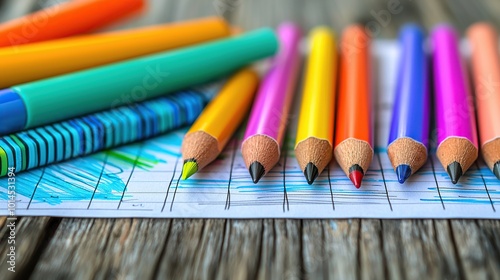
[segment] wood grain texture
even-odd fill
[[[224,236],[224,241],[215,279],[255,279],[258,274],[259,268],[267,265],[260,262],[261,258],[264,220],[228,220],[227,223]]]
[[[262,239],[260,257],[259,267],[257,275],[258,279],[300,279],[301,273],[300,267],[302,259],[300,254],[301,234],[301,220],[286,220],[278,219],[272,220],[268,219],[263,221]]]
[[[7,217],[0,217],[0,236],[3,236],[2,232],[7,229],[4,229],[4,226],[7,220]]]
[[[454,220],[450,222],[453,234],[453,238],[456,244],[456,251],[465,276],[470,279],[495,279],[500,277],[500,265],[498,257],[498,251],[496,251],[490,239],[485,236],[484,231],[486,229],[495,227],[496,223],[483,223],[481,228],[475,221],[467,220]]]
[[[303,220],[302,225],[301,238],[302,246],[301,250],[303,278],[306,279],[319,279],[324,275],[328,265],[324,263],[325,257],[325,241],[323,229],[323,222],[319,220]]]
[[[139,278],[150,279],[155,275],[158,260],[164,248],[171,226],[171,220],[156,219],[63,219],[37,263],[31,276],[35,279],[51,279],[55,273],[59,277],[69,279],[104,279],[115,278],[119,279],[126,278],[135,279]]]
[[[366,219],[360,221],[361,224],[358,242],[359,252],[358,256],[360,268],[370,268],[368,269],[361,269],[360,274],[360,279],[382,279],[387,278],[386,275],[387,265],[383,250],[384,240],[382,236],[382,221],[377,219],[371,220]]]
[[[36,218],[29,217],[19,218],[16,222],[16,237],[15,241],[16,251],[16,262],[15,267],[16,273],[12,273],[7,270],[9,266],[7,263],[7,254],[10,246],[7,241],[11,231],[5,226],[2,227],[2,237],[0,241],[0,270],[2,274],[2,279],[8,279],[25,278],[32,273],[33,267],[39,259],[41,253],[47,245],[58,225],[59,219],[55,218],[41,217]]]
[[[453,246],[447,226],[443,227],[438,231],[435,227],[432,220],[404,220],[400,221],[394,220],[385,220],[382,222],[384,245],[384,254],[387,260],[387,267],[388,275],[392,278],[415,279],[420,279],[423,277],[431,277],[431,279],[453,278],[458,278],[458,272],[455,266],[449,269],[447,259],[454,256]],[[456,260],[453,260],[449,263],[456,264]],[[439,235],[444,235],[441,239]]]
[[[349,219],[347,220],[330,220],[322,221],[324,239],[322,242],[325,249],[325,261],[327,266],[326,273],[336,279],[344,279],[348,278],[352,279],[356,279],[360,277],[361,268],[359,265],[359,249],[358,242],[360,234],[360,230],[361,220],[357,219]]]
[[[41,217],[35,218],[29,217],[19,218],[17,225],[17,274],[6,273],[6,259],[8,231],[5,217],[0,217],[0,268],[2,279],[65,279],[69,278],[86,279],[267,279],[486,279],[500,278],[500,220],[391,220],[365,219],[331,220],[293,220],[275,219],[253,220],[195,219],[65,219]],[[148,14],[124,25],[107,29],[120,29],[218,14],[247,29],[265,26],[276,26],[283,20],[295,20],[303,26],[305,32],[319,24],[331,25],[337,32],[352,22],[368,23],[372,21],[379,22],[373,14],[386,10],[389,0],[364,1],[322,0],[182,0],[152,0],[150,4],[152,8]],[[471,22],[478,19],[489,20],[499,27],[500,2],[496,0],[467,1],[401,0],[402,12],[391,15],[391,20],[376,33],[377,37],[396,37],[399,25],[407,20],[416,20],[429,29],[436,23],[446,21],[457,24],[461,31]],[[0,22],[16,17],[39,8],[47,1],[27,0],[3,0],[0,7]]]

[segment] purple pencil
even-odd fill
[[[279,160],[281,148],[285,133],[288,115],[292,102],[300,64],[299,42],[301,35],[300,27],[292,23],[282,23],[278,29],[278,35],[280,43],[280,51],[274,59],[272,67],[264,79],[260,87],[255,101],[253,105],[245,135],[242,145],[242,155],[254,183],[257,183],[268,171],[274,167]]]
[[[465,69],[460,57],[457,36],[453,28],[447,25],[440,25],[433,30],[432,37],[432,41],[434,50],[433,57],[434,82],[435,86],[435,100],[437,139],[437,156],[443,166],[447,171],[453,183],[456,184],[460,178],[474,162],[478,156],[478,150],[477,135],[472,98],[470,94]]]

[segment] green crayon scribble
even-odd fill
[[[137,167],[145,169],[153,168],[153,167],[161,161],[154,159],[150,159],[146,157],[143,157],[129,154],[125,153],[115,150],[114,150],[105,151],[109,158],[119,160],[123,162],[132,166],[135,164]]]

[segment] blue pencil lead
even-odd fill
[[[396,171],[395,169],[399,183],[403,184],[411,175],[412,173],[411,167],[409,165],[404,164],[397,166]]]

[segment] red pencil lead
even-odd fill
[[[355,170],[349,173],[349,178],[356,188],[358,189],[361,187],[361,183],[364,175],[363,172],[362,172],[358,170]]]

